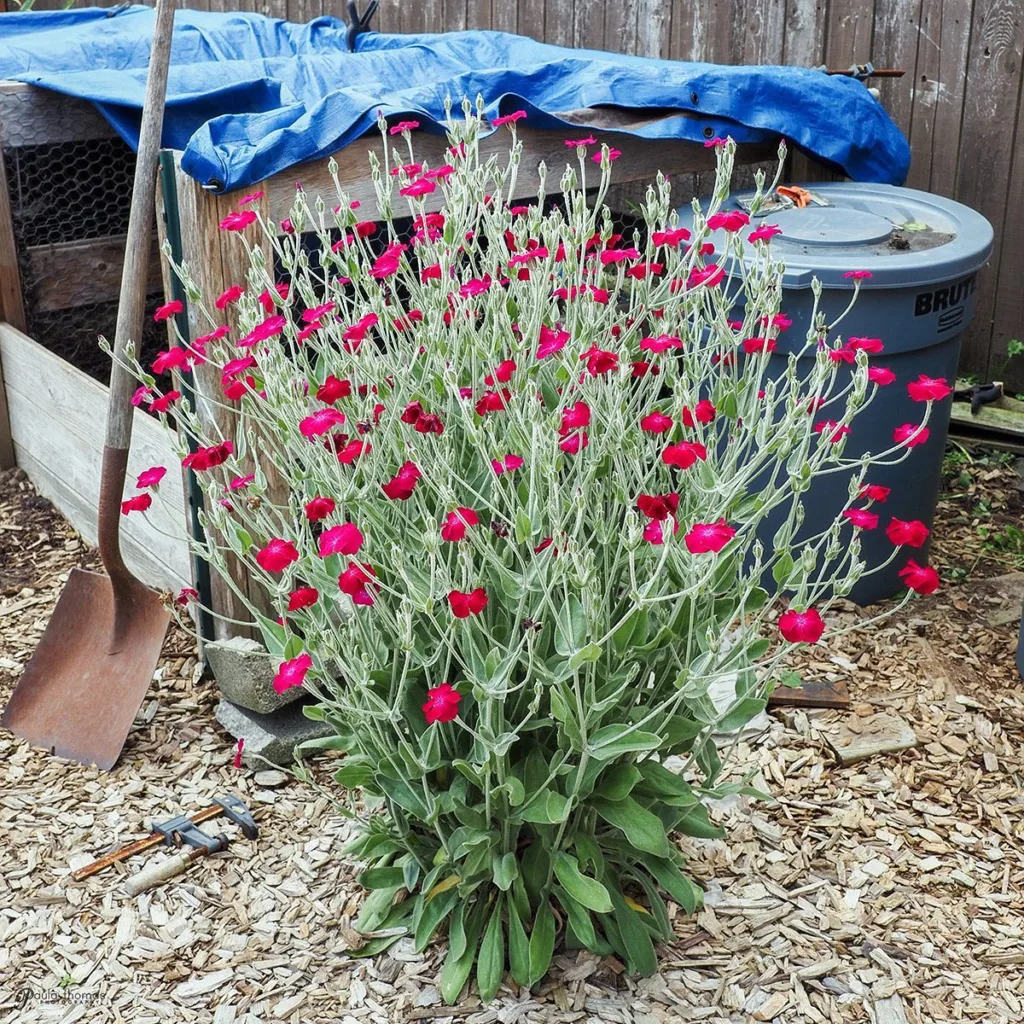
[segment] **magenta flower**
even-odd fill
[[[350,555],[356,554],[360,549],[364,540],[362,532],[353,523],[345,523],[327,529],[320,536],[318,543],[318,551],[321,558],[325,558],[335,554]]]
[[[813,426],[814,431],[825,436],[828,441],[833,444],[837,443],[845,436],[851,433],[849,426],[839,425],[836,421],[830,420],[826,420],[818,423]]]
[[[882,485],[872,484],[865,484],[860,488],[859,496],[875,502],[884,503],[891,493],[891,488]]]
[[[124,516],[134,511],[144,512],[152,506],[152,495],[149,493],[143,493],[121,502],[121,511]]]
[[[905,521],[893,517],[886,530],[887,537],[895,545],[900,546],[905,545],[917,548],[922,547],[928,539],[930,532],[927,526],[919,520]]]
[[[683,349],[683,343],[679,337],[663,334],[656,337],[646,337],[641,341],[639,346],[640,350],[658,354],[670,349]]]
[[[850,508],[843,511],[842,515],[857,528],[867,530],[871,530],[877,528],[879,521],[879,515],[866,510]]]
[[[851,279],[857,282],[870,279],[873,277],[873,273],[866,270],[852,270],[844,273],[843,277],[847,279]]]
[[[160,414],[168,412],[170,408],[181,396],[181,392],[177,390],[171,390],[163,395],[149,402],[148,407],[149,411]]]
[[[241,285],[232,285],[218,296],[215,300],[215,307],[219,310],[223,310],[230,304],[238,300],[244,294],[245,290]]]
[[[893,435],[894,443],[908,447],[914,447],[927,443],[931,432],[927,426],[907,423],[896,428]]]
[[[343,424],[346,418],[343,412],[330,407],[326,407],[317,411],[301,420],[299,425],[300,433],[308,439],[313,439],[331,431],[336,426]]]
[[[219,228],[224,231],[242,231],[257,220],[257,214],[251,210],[244,210],[246,211],[232,212],[220,221]]]
[[[675,514],[678,508],[679,495],[676,491],[660,495],[639,494],[636,503],[637,509],[648,519],[662,521]]]
[[[885,349],[881,339],[864,337],[850,337],[847,342],[847,347],[854,351],[864,351],[870,355],[880,354]]]
[[[307,519],[312,522],[320,521],[324,519],[335,511],[336,505],[335,501],[329,497],[317,496],[308,501],[305,505],[304,508]]]
[[[898,572],[898,577],[902,579],[908,588],[923,596],[932,594],[938,590],[940,583],[938,575],[935,569],[929,566],[921,566],[913,559],[909,559],[905,567]]]
[[[375,584],[376,572],[369,563],[358,563],[350,561],[344,571],[340,574],[338,582],[340,591],[353,599],[353,603],[364,606],[372,606],[374,602],[371,592],[371,588],[378,589]]]
[[[782,229],[776,225],[761,225],[748,235],[748,241],[752,243],[760,241],[769,242],[773,237],[782,233]]]
[[[571,431],[589,426],[591,421],[591,410],[587,403],[580,399],[573,406],[562,409],[560,433],[562,437]]]
[[[411,497],[421,473],[416,464],[408,460],[386,484],[382,485],[382,489],[387,497],[391,500],[406,500]]]
[[[543,359],[561,350],[570,338],[569,333],[558,328],[553,328],[543,324],[540,329],[539,344],[536,355],[536,359]]]
[[[706,425],[714,420],[717,410],[711,401],[707,399],[701,399],[694,407],[692,411],[687,407],[682,408],[682,422],[685,427],[694,428],[697,424]]]
[[[687,288],[691,290],[702,285],[710,288],[719,285],[724,278],[725,272],[723,268],[715,264],[710,264],[703,268],[693,268],[687,282]]]
[[[464,298],[476,297],[488,291],[492,285],[492,278],[490,274],[485,274],[481,277],[468,280],[459,288],[459,295]]]
[[[623,249],[608,248],[601,252],[599,259],[601,264],[605,266],[620,263],[629,260],[635,260],[639,259],[641,254],[635,247],[631,247]]]
[[[185,349],[177,346],[168,350],[160,352],[152,363],[152,370],[155,375],[161,375],[169,370],[180,369],[188,365],[189,356]]]
[[[734,537],[737,531],[725,522],[725,518],[720,518],[716,523],[697,523],[688,531],[684,538],[684,543],[691,554],[712,553],[719,553]]]
[[[296,657],[281,663],[273,680],[273,687],[276,693],[281,694],[294,687],[303,685],[307,674],[312,665],[312,659],[310,655],[304,652]]]
[[[585,431],[575,431],[570,435],[565,437],[559,442],[559,447],[562,451],[572,455],[577,455],[581,450],[589,445],[589,434]]]
[[[644,540],[654,546],[661,546],[664,542],[664,528],[663,521],[656,520],[652,520],[645,525],[642,536]],[[677,534],[679,529],[679,523],[672,519],[673,534]]]
[[[778,624],[780,633],[789,643],[817,643],[824,631],[825,625],[819,613],[814,609],[810,609],[804,612],[798,612],[790,608],[781,615]]]
[[[890,384],[896,380],[896,376],[894,372],[888,368],[877,366],[869,366],[867,375],[869,381],[879,386],[884,386]]]
[[[444,723],[450,722],[458,716],[458,705],[462,697],[448,682],[427,690],[427,700],[422,706],[427,724]]]
[[[420,122],[413,120],[401,121],[389,128],[389,133],[393,136],[404,132],[416,130],[420,127]]]
[[[419,197],[428,194],[433,193],[437,187],[436,182],[424,177],[422,177],[400,188],[399,191],[402,196],[409,197]]]
[[[670,229],[672,230],[656,231],[651,234],[651,242],[656,246],[669,246],[674,247],[691,238],[691,234],[689,230],[685,228]]]
[[[239,340],[238,348],[249,348],[281,333],[287,325],[287,319],[281,315],[273,315],[256,325],[249,333]]]
[[[493,387],[498,383],[508,383],[517,368],[516,362],[512,359],[505,359],[496,367],[492,373],[485,376],[484,381],[489,387]]]
[[[313,587],[306,586],[297,589],[289,595],[287,610],[291,612],[302,610],[316,604],[319,599],[319,592]]]
[[[612,372],[618,367],[619,358],[617,354],[611,351],[599,349],[596,345],[592,345],[589,349],[579,356],[579,360],[586,362],[587,372],[592,376],[597,376]]]
[[[916,381],[908,383],[907,387],[908,393],[912,400],[920,402],[927,401],[940,401],[952,394],[952,388],[948,386],[946,378],[931,378],[921,373]]]
[[[139,474],[136,484],[137,488],[157,488],[167,471],[165,467],[154,466],[145,470]]]
[[[224,463],[234,450],[233,443],[229,439],[218,444],[203,448],[199,448],[182,459],[183,467],[198,471],[204,471],[218,466]]]
[[[722,229],[732,233],[737,232],[750,223],[750,217],[743,211],[720,211],[710,216],[707,220],[707,228],[712,231]]]
[[[768,339],[761,337],[752,337],[744,340],[741,344],[742,349],[744,353],[750,355],[765,352],[773,352],[777,350],[777,342],[775,338]]]
[[[705,446],[701,443],[684,441],[666,447],[662,453],[662,460],[664,464],[682,469],[691,468],[698,460],[706,461],[707,455]]]
[[[584,147],[596,144],[596,139],[592,136],[588,136],[584,138],[571,140],[569,139],[565,140],[565,145],[568,147]]]
[[[524,463],[524,459],[517,455],[511,453],[506,455],[501,459],[494,459],[490,462],[496,475],[501,475],[506,472],[511,472],[522,467]]]
[[[502,411],[508,407],[508,402],[511,397],[511,392],[507,389],[502,389],[500,392],[496,391],[486,391],[477,402],[475,406],[475,410],[479,416],[484,416],[488,413]]]
[[[293,542],[280,538],[271,538],[262,549],[258,550],[255,556],[257,564],[267,572],[280,572],[299,559],[299,554]]]
[[[673,418],[659,411],[655,410],[641,418],[640,422],[640,426],[643,431],[654,434],[662,434],[671,430],[674,424]]]
[[[183,304],[178,300],[173,300],[159,307],[154,311],[153,320],[157,322],[167,321],[170,317],[183,311]]]
[[[316,389],[316,399],[329,405],[333,404],[342,398],[349,397],[352,391],[351,382],[347,380],[341,380],[332,375],[328,375],[324,382]]]
[[[464,539],[469,526],[479,525],[479,518],[476,512],[471,508],[459,506],[453,511],[448,513],[440,531],[442,539],[447,542],[458,542]]]
[[[518,121],[527,117],[526,110],[518,110],[509,114],[500,116],[493,119],[492,123],[496,128],[506,124],[514,124]]]
[[[461,592],[453,589],[448,595],[448,599],[452,612],[456,618],[466,618],[472,615],[480,615],[488,603],[488,596],[484,588],[479,587],[470,592]]]

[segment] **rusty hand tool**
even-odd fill
[[[72,873],[72,881],[81,881],[112,865],[151,848],[162,845],[178,848],[186,845],[189,849],[133,876],[125,884],[130,895],[135,895],[180,873],[196,858],[227,849],[228,841],[226,835],[211,836],[197,826],[216,817],[224,816],[239,826],[247,839],[253,840],[258,837],[258,827],[244,803],[236,796],[229,794],[215,799],[212,804],[190,815],[181,815],[162,823],[154,823],[151,835],[109,853]]]

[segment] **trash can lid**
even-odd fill
[[[816,183],[796,187],[810,195],[809,204],[798,208],[788,200],[772,199],[751,218],[751,228],[772,224],[782,229],[771,241],[772,255],[786,264],[782,287],[796,289],[809,287],[814,276],[827,288],[853,288],[854,281],[843,274],[857,270],[869,271],[872,276],[860,281],[862,289],[913,287],[955,279],[973,272],[986,262],[992,250],[993,229],[985,217],[960,203],[922,191],[886,185],[858,183]],[[722,210],[748,210],[754,192],[732,193],[722,205]],[[692,210],[688,207],[679,210],[681,225],[692,226]]]

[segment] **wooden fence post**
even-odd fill
[[[219,231],[219,223],[233,207],[239,197],[212,194],[182,171],[176,162],[174,178],[177,196],[182,258],[207,307],[212,309],[214,299],[232,283],[245,284],[249,263],[246,250],[236,235]],[[223,407],[221,374],[218,368],[203,363],[193,369],[193,383],[197,412],[210,427],[213,434],[233,439],[237,421],[236,413]],[[249,620],[252,616],[230,585],[216,572],[211,577],[211,599],[214,612],[241,621]],[[251,579],[245,565],[231,553],[226,555],[232,581],[262,613],[272,615],[268,598],[261,585]],[[214,327],[202,318],[194,303],[188,305],[188,326],[190,339],[209,333]],[[214,631],[218,640],[233,636],[259,636],[257,631],[214,619]],[[283,485],[272,468],[264,466],[274,500],[286,500],[276,493]],[[227,325],[235,332],[238,326],[236,313],[230,306],[224,313]],[[265,197],[249,208],[268,216],[269,199]],[[273,267],[273,255],[268,241],[264,242],[268,266]],[[203,398],[215,398],[221,405],[214,405]],[[254,185],[254,191],[261,191],[261,185]]]

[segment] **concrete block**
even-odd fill
[[[242,761],[248,766],[259,769],[268,767],[266,762],[286,766],[295,763],[294,746],[306,741],[330,736],[335,732],[328,723],[309,719],[302,712],[302,705],[294,703],[271,714],[260,714],[226,700],[220,700],[215,711],[216,719],[233,737],[244,739]]]
[[[272,685],[278,662],[267,654],[265,647],[256,640],[242,637],[234,637],[227,640],[208,643],[205,647],[205,655],[223,696],[232,703],[260,714],[266,715],[294,702],[306,694],[302,687],[293,687],[281,694],[276,693]]]

